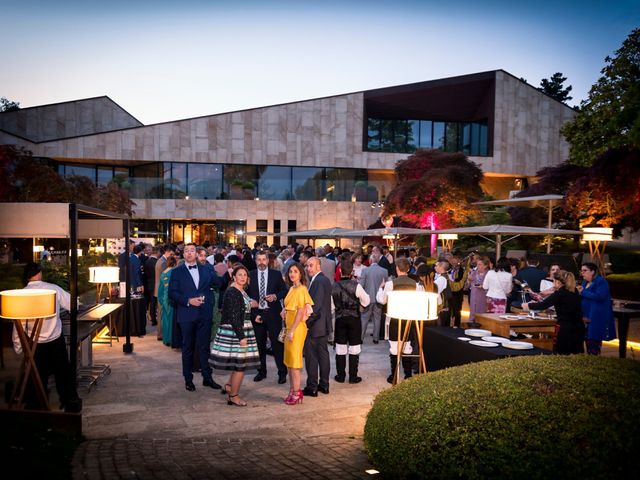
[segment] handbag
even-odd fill
[[[280,331],[277,338],[279,342],[284,343],[287,334],[287,330],[285,326],[283,326]]]

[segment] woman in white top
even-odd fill
[[[351,258],[353,266],[353,270],[352,277],[359,281],[361,277],[363,269],[367,268],[363,263],[363,254],[360,252],[355,252]]]
[[[511,292],[513,283],[509,260],[505,257],[498,259],[496,269],[488,271],[483,282],[483,289],[487,290],[487,313],[506,313],[507,296]]]

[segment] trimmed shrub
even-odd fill
[[[373,463],[386,478],[462,478],[466,479],[505,478],[547,479],[552,478],[637,478],[637,453],[640,449],[640,363],[631,360],[575,355],[571,356],[525,356],[470,364],[415,377],[378,394],[368,415],[364,433],[365,447]]]

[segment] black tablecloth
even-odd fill
[[[423,350],[428,371],[434,371],[450,367],[487,360],[493,360],[511,356],[534,355],[549,354],[553,352],[535,347],[529,350],[515,350],[502,347],[484,347],[472,345],[465,341],[458,340],[458,337],[464,337],[464,328],[455,329],[450,327],[426,327],[424,331]]]
[[[141,336],[146,334],[146,302],[144,298],[131,298],[130,311],[130,336]],[[121,307],[115,314],[115,324],[118,337],[126,335],[124,315],[125,309]],[[119,298],[112,301],[124,304],[124,299]]]

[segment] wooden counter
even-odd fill
[[[504,337],[509,338],[511,329],[517,334],[529,334],[534,336],[530,339],[525,340],[540,348],[552,350],[553,346],[553,337],[556,321],[548,318],[538,318],[534,319],[525,317],[510,319],[502,318],[497,314],[482,313],[484,314],[476,314],[475,321],[480,324],[483,329],[490,330],[493,334]],[[511,314],[515,317],[517,314]]]

